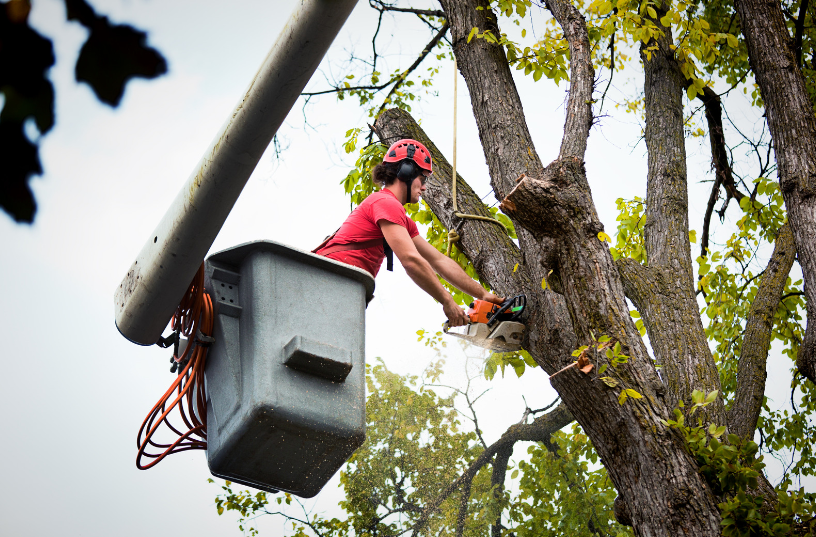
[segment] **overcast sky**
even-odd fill
[[[39,207],[34,226],[20,226],[0,214],[0,237],[4,251],[0,272],[3,283],[0,351],[6,368],[0,379],[3,439],[0,449],[5,485],[0,493],[0,533],[7,535],[222,535],[239,532],[231,515],[218,517],[212,503],[218,488],[205,482],[209,476],[203,451],[174,455],[146,473],[135,469],[135,433],[148,411],[171,382],[167,350],[134,346],[119,335],[114,326],[113,294],[122,277],[247,86],[296,3],[292,0],[216,2],[173,0],[95,0],[93,6],[116,22],[128,22],[149,32],[149,42],[168,59],[169,74],[157,80],[130,82],[121,106],[115,110],[99,103],[87,86],[74,83],[73,66],[86,34],[79,25],[66,23],[62,1],[35,0],[30,23],[54,41],[57,63],[50,73],[57,89],[56,126],[40,143],[44,175],[32,181]],[[266,152],[210,252],[250,240],[269,239],[310,250],[341,223],[350,208],[339,184],[354,160],[342,152],[343,132],[368,120],[353,102],[326,97],[307,107],[308,127],[299,101],[279,134],[285,149],[279,161]],[[437,329],[444,319],[440,306],[411,283],[398,264],[393,274],[383,271],[367,313],[367,359],[380,356],[395,372],[420,374],[434,355],[416,342],[416,329]],[[601,219],[610,235],[615,235],[615,198],[645,195],[646,156],[638,119],[610,108],[592,132],[587,155],[588,176]],[[521,418],[525,399],[532,408],[544,406],[556,397],[544,373],[536,369],[517,381],[512,373],[496,382],[481,408],[489,441]],[[517,77],[529,125],[543,162],[556,158],[563,125],[564,86]],[[489,191],[486,167],[463,80],[459,78],[459,171],[482,196]],[[439,94],[416,105],[413,113],[443,152],[451,155],[452,68],[442,69],[435,87]],[[696,139],[688,144],[692,206],[692,227],[700,228],[708,186],[698,182],[710,178],[707,142]],[[362,1],[340,34],[322,68],[369,42],[373,15]],[[422,48],[429,35],[419,26],[404,25],[388,42],[392,71]],[[335,478],[309,507],[334,514],[340,494]],[[464,353],[452,344],[447,361],[450,383],[463,381]],[[788,363],[769,372],[783,399]],[[280,520],[263,520],[264,535],[283,535]],[[324,76],[318,73],[310,88],[326,88]],[[625,80],[615,80],[620,90],[635,87]]]

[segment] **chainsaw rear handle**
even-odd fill
[[[516,306],[517,300],[520,308],[508,321],[517,321],[521,316],[526,306],[526,295],[521,294],[505,300],[497,311],[488,318],[487,326],[490,327],[495,323],[499,315],[503,313],[512,306]]]

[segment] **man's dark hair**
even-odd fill
[[[382,162],[374,167],[372,171],[372,178],[375,183],[379,183],[384,186],[388,186],[394,183],[397,179],[397,174],[400,163]]]

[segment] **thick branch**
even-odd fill
[[[670,29],[664,27],[662,36],[641,46],[645,78],[644,86],[646,122],[645,137],[648,153],[647,198],[644,234],[648,266],[637,272],[629,261],[618,262],[618,267],[628,297],[635,303],[643,318],[657,361],[663,366],[661,376],[666,386],[666,404],[673,409],[681,400],[690,403],[693,390],[708,392],[720,389],[718,372],[709,348],[696,299],[689,235],[688,206],[688,192],[683,111],[683,94],[687,83],[674,52]],[[719,400],[706,409],[706,418],[719,424],[725,423],[723,401]],[[659,8],[653,22],[659,26],[663,9]]]
[[[455,537],[463,537],[467,515],[468,502],[469,502],[472,481],[469,480],[462,484],[462,489],[460,493],[460,504],[457,516],[457,523]]]
[[[812,382],[816,382],[816,241],[812,241],[816,233],[816,118],[805,87],[805,81],[790,44],[790,39],[779,1],[753,0],[736,0],[735,4],[749,54],[750,63],[765,102],[767,122],[772,136],[777,163],[777,173],[804,278],[804,287],[807,297],[808,322],[804,339],[797,358],[797,366]]]
[[[413,535],[417,536],[427,522],[429,518],[449,496],[463,484],[471,481],[482,467],[489,463],[499,451],[520,441],[546,442],[552,434],[571,423],[574,419],[563,403],[551,412],[535,419],[531,424],[516,424],[507,429],[500,439],[490,446],[477,457],[459,478],[447,485],[435,499],[427,504],[414,526]]]
[[[787,278],[796,256],[795,246],[790,227],[786,224],[779,231],[771,258],[760,282],[747,319],[737,372],[737,388],[732,408],[728,413],[729,431],[745,439],[753,438],[763,401],[766,378],[766,363],[770,346],[775,312],[779,306]]]
[[[504,484],[509,460],[513,452],[513,444],[507,444],[499,449],[496,454],[491,475],[491,485],[493,488],[494,501],[500,502],[504,492]],[[499,513],[491,528],[491,537],[501,537],[503,526],[501,522],[501,511]]]
[[[801,68],[802,64],[802,41],[804,30],[804,25],[807,13],[807,10],[809,2],[808,0],[801,0],[798,17],[795,25],[794,48],[794,53],[799,67]]]
[[[583,160],[587,145],[587,140],[592,123],[592,96],[594,81],[594,71],[591,59],[591,53],[585,19],[570,2],[562,0],[545,0],[547,6],[562,28],[570,47],[570,86],[564,134],[558,158],[574,157]]]

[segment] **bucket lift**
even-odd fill
[[[210,256],[205,263],[205,288],[214,299],[214,343],[208,354],[205,374],[207,386],[207,457],[210,470],[216,476],[267,491],[283,490],[307,498],[315,495],[365,439],[365,306],[373,298],[374,278],[363,270],[271,241],[259,241],[240,245]]]
[[[205,448],[212,474],[268,491],[283,490],[307,497],[315,495],[365,438],[364,309],[373,295],[374,279],[363,271],[273,242],[248,243],[217,253],[206,260],[203,277],[199,272],[202,262],[255,167],[358,0],[301,0],[243,96],[125,275],[114,295],[116,329],[128,340],[139,345],[174,345],[174,369],[184,366],[179,331],[164,339],[161,335],[176,310],[185,315],[181,304],[191,297],[204,307],[212,334],[193,331],[185,336],[194,340],[192,356],[164,397],[149,414],[138,435],[139,455],[154,458],[148,469],[170,452]],[[168,396],[178,404],[189,430],[172,444],[160,444],[149,439],[172,408],[164,409]],[[143,453],[146,447],[166,449],[161,455]]]

